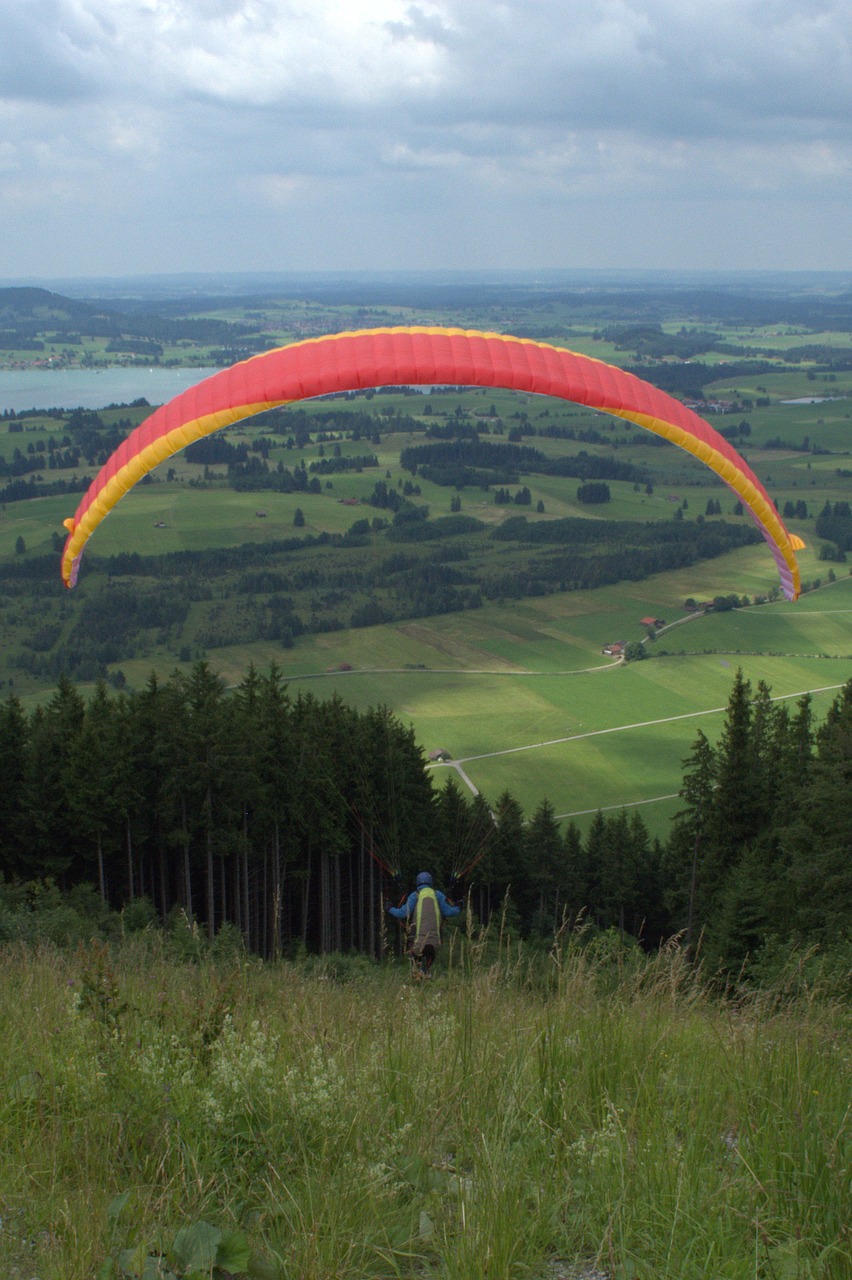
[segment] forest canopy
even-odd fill
[[[146,900],[164,921],[177,910],[203,925],[211,938],[226,924],[239,931],[247,948],[269,957],[294,950],[382,952],[382,907],[409,887],[417,870],[427,867],[446,885],[469,867],[471,873],[460,887],[481,923],[500,911],[521,938],[546,940],[563,927],[611,928],[649,948],[676,934],[716,969],[743,972],[796,945],[838,952],[848,946],[852,899],[850,782],[852,778],[852,680],[839,693],[822,724],[815,723],[807,694],[792,709],[761,682],[755,689],[737,672],[719,741],[713,746],[701,732],[683,763],[682,806],[666,842],[652,841],[637,810],[596,815],[584,840],[573,822],[563,828],[546,797],[529,817],[508,791],[490,803],[464,794],[454,778],[437,790],[412,732],[381,706],[359,713],[336,698],[292,697],[277,667],[262,675],[252,668],[231,693],[203,661],[187,676],[176,674],[131,696],[99,685],[87,701],[65,678],[49,703],[28,714],[15,696],[0,706],[0,758],[5,784],[0,795],[0,938],[16,936],[20,915],[47,880],[65,891],[93,884],[105,905],[118,909]]]

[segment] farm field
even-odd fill
[[[458,761],[466,777],[492,803],[507,789],[531,812],[545,795],[561,817],[575,817],[582,830],[597,809],[643,804],[643,817],[652,833],[663,836],[680,802],[671,799],[679,790],[683,763],[700,729],[714,742],[723,724],[725,707],[737,666],[752,683],[765,679],[775,697],[791,697],[812,690],[815,712],[821,714],[852,674],[852,660],[743,658],[735,663],[717,658],[656,659],[603,673],[579,673],[553,677],[461,675],[439,677],[387,674],[298,681],[292,692],[309,691],[325,697],[330,687],[355,706],[384,703],[414,727],[417,739],[429,749],[445,749]],[[435,766],[436,781],[453,766]]]
[[[492,804],[506,788],[530,811],[546,795],[560,816],[572,816],[583,830],[597,809],[639,804],[650,832],[664,837],[676,809],[683,764],[699,729],[713,742],[722,728],[726,703],[737,667],[753,685],[765,680],[775,697],[794,699],[812,690],[815,714],[820,718],[841,685],[852,677],[852,579],[848,576],[807,595],[794,605],[782,602],[703,616],[687,616],[671,596],[679,581],[632,584],[632,603],[618,589],[553,597],[459,614],[305,639],[285,655],[271,644],[217,651],[212,664],[229,683],[238,683],[251,660],[262,669],[275,661],[289,681],[291,695],[337,696],[359,709],[386,704],[414,733],[425,751],[445,749],[463,770],[463,784],[475,786]],[[648,647],[650,659],[624,665],[601,654],[602,640],[642,638],[639,619],[646,611],[680,624],[664,629]],[[143,682],[148,672],[142,663],[122,664],[131,683]],[[457,768],[452,764],[433,767],[436,785]],[[724,579],[729,586],[749,578],[745,567]],[[747,554],[766,558],[757,547]]]

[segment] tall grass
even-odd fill
[[[468,1280],[575,1276],[594,1267],[617,1280],[839,1279],[851,1274],[849,1136],[850,1058],[848,1007],[814,989],[722,998],[711,993],[675,947],[650,959],[612,949],[595,953],[575,937],[559,941],[548,957],[531,958],[503,937],[458,944],[433,982],[413,986],[404,969],[340,957],[305,968],[231,960],[175,961],[158,937],[142,937],[111,952],[94,943],[71,954],[9,945],[0,952],[0,1145],[0,1274],[21,1280],[78,1280],[119,1274],[119,1252],[141,1243],[151,1255],[166,1249],[178,1230],[202,1221],[245,1232],[256,1254],[280,1280],[350,1280],[396,1276]]]

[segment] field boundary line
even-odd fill
[[[627,801],[615,804],[577,811],[563,813],[554,815],[557,821],[580,816],[586,816],[600,812],[606,812],[619,809],[623,809],[647,805],[678,798],[681,792],[633,801]]]
[[[599,736],[622,732],[724,713],[728,709],[726,705],[718,707],[656,719],[599,729],[491,752],[459,758],[451,762],[432,762],[428,767],[441,767],[451,763],[455,765],[535,750],[547,747]],[[845,684],[834,684],[807,690],[771,697],[770,702],[778,702],[802,697],[808,695],[834,691],[844,688]]]
[[[285,675],[286,683],[304,680],[331,678],[338,676],[352,677],[397,674],[411,676],[444,676],[448,675],[514,677],[555,677],[583,675],[618,669],[624,665],[622,659],[618,658],[611,662],[591,667],[549,671],[522,669],[509,670],[501,669],[455,668],[377,668],[365,667],[342,671],[336,670]]]

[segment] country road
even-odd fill
[[[698,711],[593,730],[475,755],[470,755],[454,760],[429,762],[427,769],[453,768],[473,794],[478,795],[478,789],[462,766],[482,760],[537,750],[544,748],[610,734],[628,732],[633,730],[724,713],[728,707],[720,706]],[[800,698],[808,694],[836,692],[843,688],[844,684],[834,684],[773,697],[769,701],[776,702]],[[636,804],[652,803],[673,798],[677,793],[651,798],[629,804],[608,806],[612,808],[632,807]],[[556,815],[561,818],[581,816],[596,809]]]

